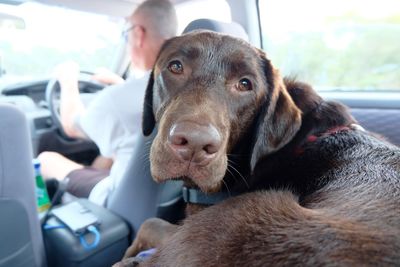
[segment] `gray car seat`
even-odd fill
[[[34,175],[32,163],[32,148],[28,128],[27,121],[23,113],[13,106],[1,103],[0,108],[0,219],[0,267],[5,267],[32,266],[41,267],[46,265],[44,246],[36,206]]]
[[[248,36],[246,32],[243,27],[239,24],[235,22],[229,22],[231,23],[224,22],[208,19],[198,19],[189,23],[186,27],[183,32],[183,34],[186,33],[196,30],[208,30],[226,34],[234,36],[245,40],[248,41]]]
[[[127,170],[119,185],[110,196],[108,200],[107,207],[127,220],[133,229],[133,237],[143,221],[151,217],[159,217],[174,223],[183,216],[183,212],[182,208],[184,207],[181,190],[182,184],[180,181],[169,181],[160,185],[155,183],[152,179],[150,172],[150,165],[149,160],[150,146],[156,134],[156,129],[150,136],[146,137],[140,135],[137,141],[137,145],[131,159]],[[208,19],[199,19],[190,23],[182,33],[186,33],[195,30],[204,29],[232,35],[248,41],[248,37],[243,28],[238,23],[226,23]]]

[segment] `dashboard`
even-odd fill
[[[0,96],[0,103],[7,103],[15,106],[21,110],[27,117],[28,125],[31,134],[32,146],[34,157],[43,151],[56,151],[64,155],[74,157],[78,154],[88,152],[98,154],[98,150],[95,144],[91,141],[80,139],[67,139],[60,134],[57,126],[55,125],[45,97],[48,80],[19,83],[8,86],[2,89]],[[85,105],[89,104],[99,90],[98,86],[87,83],[79,83],[80,94],[81,98]]]
[[[2,90],[2,96],[24,96],[29,98],[37,105],[39,105],[41,101],[45,101],[45,92],[48,81],[46,80],[40,80],[42,81],[38,81],[21,83],[14,84],[6,87]]]

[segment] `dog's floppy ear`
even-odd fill
[[[155,117],[153,111],[153,97],[154,75],[154,70],[153,70],[150,75],[150,76],[146,90],[145,95],[143,112],[142,123],[142,129],[143,133],[145,136],[149,136],[152,132],[155,126]]]
[[[260,52],[261,59],[262,59],[265,77],[267,83],[266,85],[267,97],[260,110],[258,116],[256,136],[251,158],[251,170],[254,170],[254,168],[259,159],[280,149],[290,141],[291,141],[301,126],[301,111],[295,104],[290,96],[278,71],[274,69],[270,62],[265,56],[264,52]]]
[[[149,136],[153,131],[156,123],[153,108],[154,103],[153,102],[154,81],[155,77],[154,78],[156,66],[155,65],[150,75],[145,94],[142,122],[142,129],[143,133],[145,136]],[[171,44],[172,40],[176,39],[178,37],[173,37],[173,38],[166,40],[161,47],[156,58],[157,58],[156,62],[157,61],[159,60],[160,56],[165,49]]]

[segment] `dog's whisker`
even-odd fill
[[[231,160],[228,159],[228,165],[231,166],[235,165],[238,166],[238,165],[235,161]]]
[[[233,157],[243,157],[243,155],[238,154],[234,154],[228,153],[225,155]]]
[[[240,165],[240,163],[236,161],[243,158],[244,157],[243,155],[229,154],[228,153],[228,158],[227,160],[235,165]]]
[[[141,154],[141,158],[144,160],[149,160],[150,156],[150,153],[146,153],[142,155]]]
[[[150,162],[149,157],[150,159],[150,153],[146,153],[141,156],[141,161],[143,164],[142,163],[143,171],[147,170],[146,169],[146,168],[150,167]]]
[[[146,164],[144,160],[142,160],[143,165],[142,163],[141,166],[141,171],[144,172],[145,172],[146,169],[145,164]]]
[[[222,181],[224,184],[226,188],[229,195],[230,196],[232,196],[231,191],[230,191],[228,186],[226,182],[223,180]]]
[[[142,171],[144,172],[148,169],[150,169],[150,165],[148,161],[147,161],[143,163],[142,166]]]
[[[145,142],[145,145],[146,147],[151,146],[151,145],[153,141],[154,140],[149,140]]]
[[[248,183],[244,177],[236,168],[231,165],[227,165],[230,167],[239,175],[246,185],[248,189],[249,187],[250,189],[250,187]]]
[[[237,165],[239,164],[234,161],[229,159],[228,158],[228,163],[236,165]]]
[[[227,170],[230,175],[232,176],[235,181],[238,181],[237,177],[230,171],[229,167],[232,167],[228,165],[228,166]]]

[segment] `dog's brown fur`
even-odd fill
[[[183,178],[187,186],[200,188],[203,192],[214,192],[227,189],[243,194],[191,215],[159,246],[156,254],[139,266],[291,266],[295,265],[316,266],[328,265],[333,266],[396,266],[400,265],[400,149],[352,127],[355,122],[345,107],[337,103],[323,101],[310,86],[289,79],[283,80],[262,52],[235,38],[209,32],[197,32],[175,38],[167,42],[160,53],[147,90],[144,114],[144,133],[149,134],[158,123],[158,132],[151,149],[151,170],[155,180],[159,182],[174,178]],[[224,140],[211,162],[206,165],[193,164],[179,160],[169,146],[168,135],[174,124],[184,121],[215,127]],[[169,71],[168,63],[177,59],[183,64],[183,73],[177,74]],[[251,90],[243,90],[238,83],[244,77],[252,82]],[[242,175],[233,175],[225,170],[234,167]],[[158,245],[156,241],[148,246]]]

